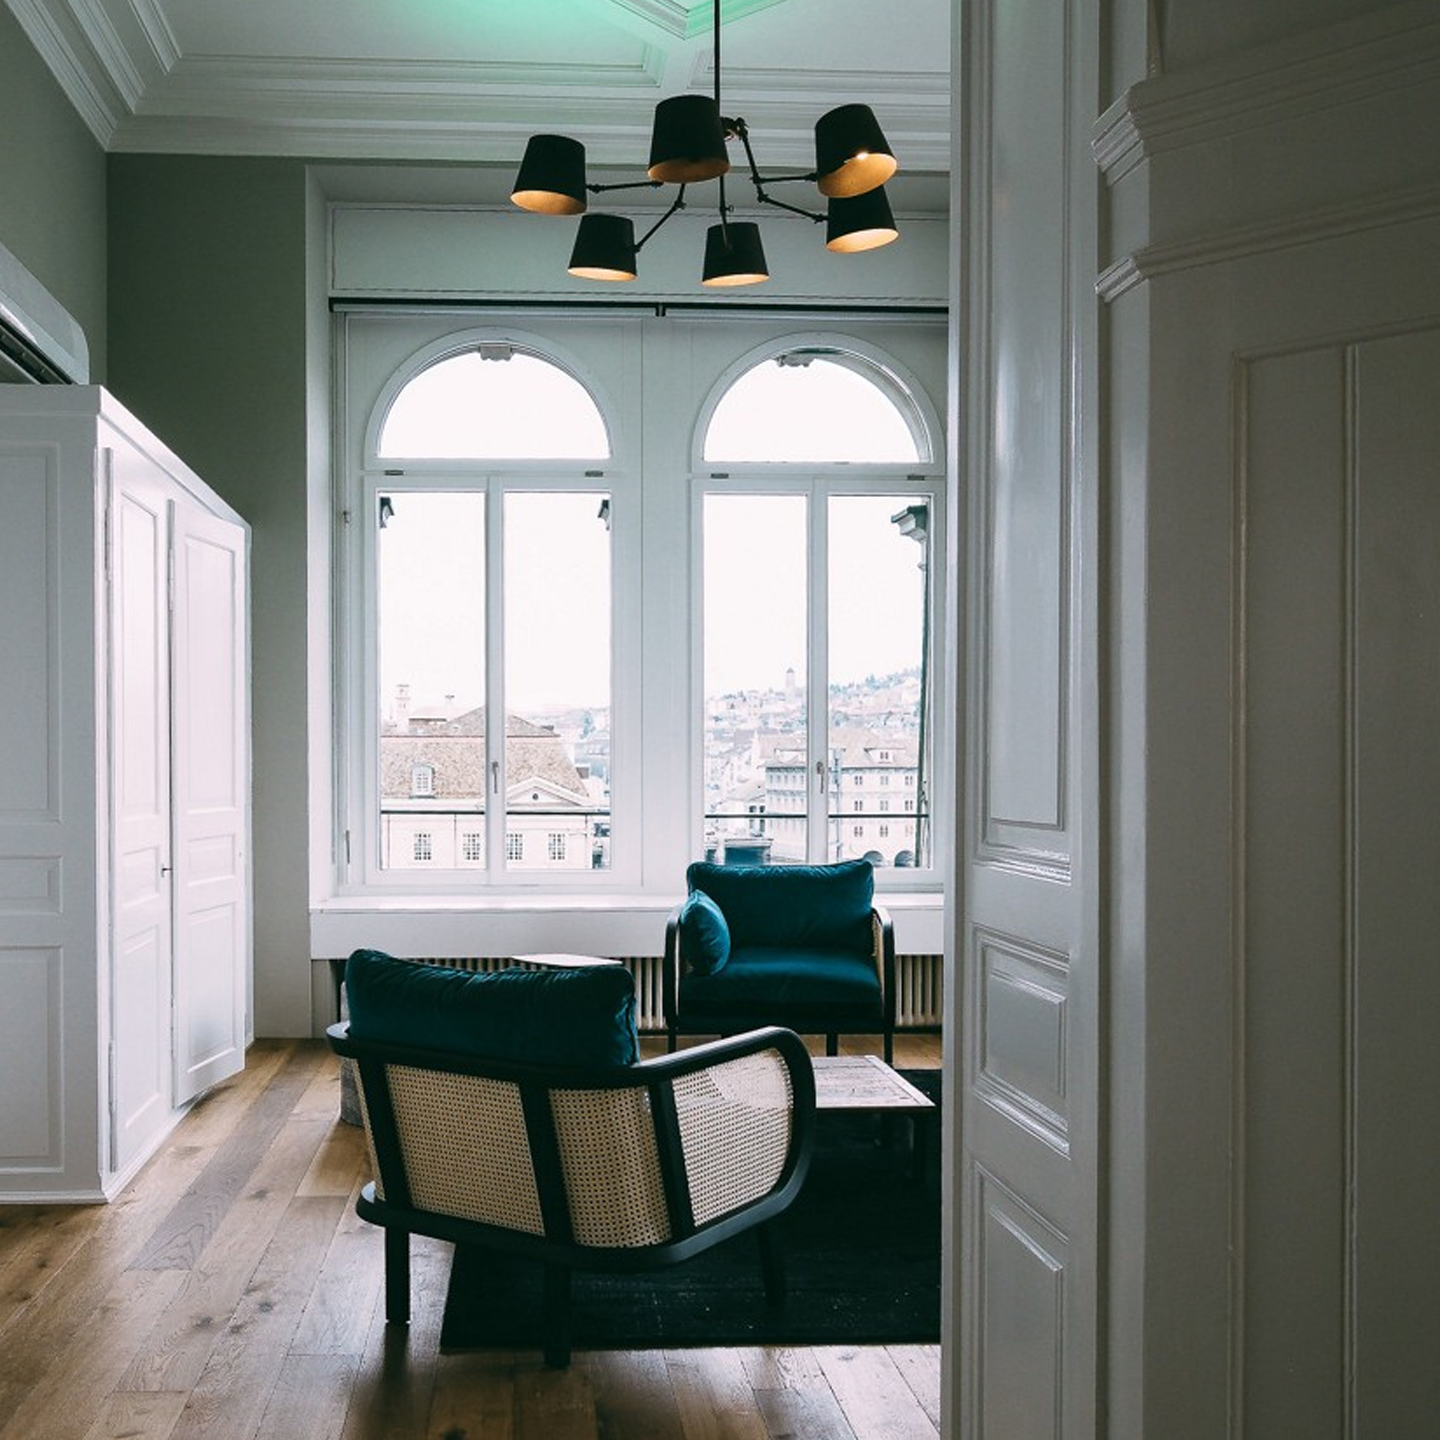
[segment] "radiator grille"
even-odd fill
[[[897,1029],[930,1029],[940,1027],[942,1008],[943,961],[938,954],[908,954],[896,956]],[[659,956],[612,956],[630,969],[636,983],[638,1027],[645,1032],[661,1032],[664,1028],[662,978],[663,958]],[[473,957],[414,957],[418,962],[476,972],[486,972],[507,968],[517,962],[511,957]]]

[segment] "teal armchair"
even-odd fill
[[[839,1034],[880,1034],[886,1063],[892,1061],[895,1018],[895,947],[890,916],[874,902],[873,869],[867,860],[813,866],[729,866],[696,861],[686,869],[688,895],[667,920],[663,997],[668,1044],[673,1051],[680,1035],[729,1035],[772,1023],[802,1033],[826,1035],[828,1054],[836,1054]]]

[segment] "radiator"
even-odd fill
[[[896,956],[897,1029],[938,1029],[941,1023],[943,974],[943,957],[937,954],[906,954]],[[637,996],[637,1023],[642,1032],[664,1032],[662,979],[663,958],[659,956],[613,956],[629,968],[635,980]],[[504,969],[516,963],[512,957],[414,957],[418,962],[477,972]]]

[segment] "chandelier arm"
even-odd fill
[[[765,185],[795,179],[813,179],[815,176],[784,176],[766,180],[761,177],[753,152],[746,122],[740,117],[725,122],[740,140],[744,149],[752,185],[758,202],[776,207],[809,219],[816,223],[823,222],[827,217],[823,214],[786,203],[768,195]]]
[[[681,184],[675,199],[667,210],[636,242],[634,248],[637,253],[655,232],[678,211],[685,208],[685,185]]]
[[[600,184],[587,182],[585,187],[588,192],[597,194],[619,190],[638,188],[663,188],[664,181],[647,179],[638,181]]]

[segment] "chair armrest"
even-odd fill
[[[680,916],[685,902],[681,901],[670,914],[666,922],[664,955],[662,969],[662,1008],[667,1030],[672,1030],[677,1023],[678,1011],[678,991],[683,962],[680,951]]]
[[[886,908],[877,904],[872,906],[872,931],[874,939],[874,956],[882,988],[883,1011],[887,1027],[893,1032],[895,1024],[897,1001],[895,975],[896,962],[893,924]]]

